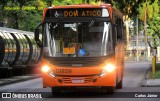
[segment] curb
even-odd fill
[[[152,81],[150,81],[151,79],[149,79],[149,75],[151,73],[151,67],[147,71],[145,76],[145,79],[142,81],[141,87],[160,87],[160,84],[159,83],[156,83],[155,84],[153,83],[153,84],[147,83]],[[158,82],[160,82],[159,80],[160,80],[160,79],[157,79],[158,80]],[[156,79],[153,79],[156,80]],[[147,81],[149,81],[147,82]]]
[[[144,78],[144,80],[142,82],[141,87],[148,87],[147,82],[148,78],[149,80],[149,76],[151,68],[150,66],[149,68],[146,72]]]
[[[160,87],[160,85],[146,85],[146,87]]]
[[[29,76],[25,78],[15,79],[16,77],[20,77],[20,76],[16,76],[11,78],[1,79],[0,80],[4,80],[4,82],[0,83],[0,86],[5,86],[6,85],[14,84],[14,83],[22,82],[23,81],[31,80],[31,79],[40,78],[41,76],[40,74],[36,74],[36,75],[25,75],[25,76]],[[7,79],[13,79],[13,80],[7,80]],[[21,77],[24,77],[24,76],[21,76]],[[15,79],[15,80],[14,79]],[[6,80],[6,81],[5,81]]]

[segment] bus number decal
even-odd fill
[[[70,69],[56,69],[56,74],[71,74],[72,72],[72,70]]]

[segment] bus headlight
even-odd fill
[[[51,76],[55,78],[56,77],[54,71],[52,69],[51,70],[49,66],[45,65],[42,67],[42,71],[45,73],[47,73]]]
[[[111,72],[115,70],[115,66],[111,64],[107,64],[104,68],[107,72]]]
[[[41,70],[46,73],[50,70],[49,66],[45,65],[44,65]]]
[[[103,69],[100,74],[100,77],[103,77],[105,74],[113,72],[115,70],[115,66],[111,64],[107,64]]]

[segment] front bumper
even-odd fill
[[[92,87],[96,86],[94,87],[99,86],[110,86],[114,87],[116,84],[116,77],[115,73],[116,75],[115,70],[114,72],[107,74],[102,77],[101,77],[98,75],[88,75],[82,76],[84,75],[73,76],[75,75],[69,76],[70,75],[66,76],[57,76],[54,78],[51,76],[47,74],[43,74],[43,85],[44,89],[46,87],[68,87],[66,86],[73,87],[79,87],[83,86],[81,87],[94,86]]]

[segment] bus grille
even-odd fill
[[[70,83],[75,84],[78,83],[76,84],[81,84],[94,82],[97,80],[92,77],[62,77],[61,81],[63,81],[60,83],[69,84]]]

